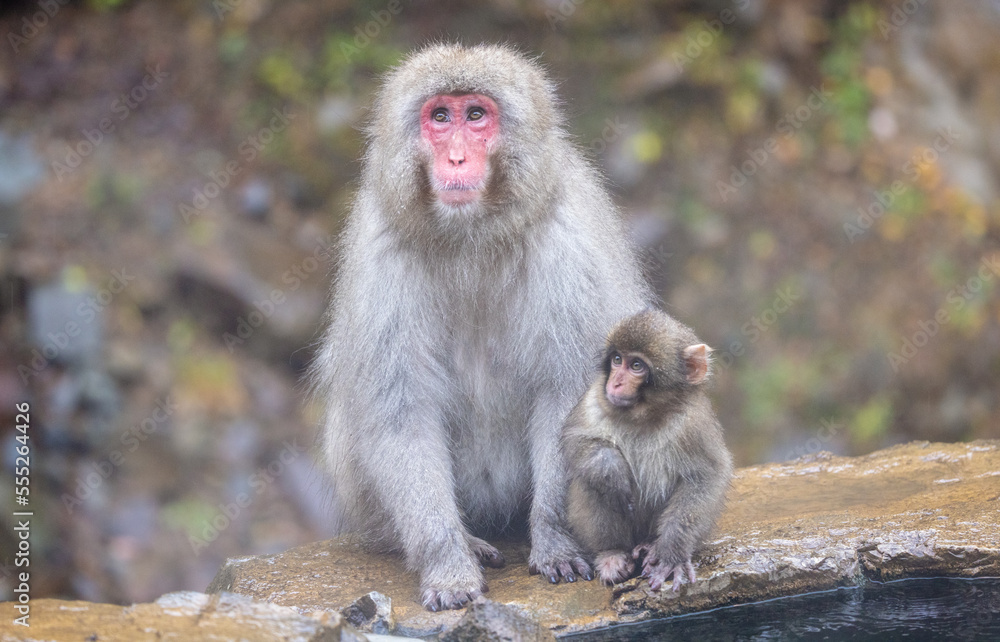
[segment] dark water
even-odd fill
[[[864,587],[848,588],[727,608],[636,625],[621,626],[590,634],[561,638],[583,642],[614,640],[717,640],[724,641],[765,640],[870,640],[882,642],[893,640],[981,640],[1000,641],[1000,578],[968,580],[938,578],[904,580],[888,583],[871,583]]]

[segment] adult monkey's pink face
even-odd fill
[[[420,112],[421,136],[432,150],[431,185],[440,203],[451,205],[462,205],[476,202],[481,198],[489,177],[489,155],[495,144],[499,129],[499,112],[496,103],[488,97],[480,94],[439,94],[425,102]]]

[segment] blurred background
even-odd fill
[[[314,454],[318,408],[302,393],[337,255],[335,243],[358,177],[363,125],[380,74],[413,48],[435,39],[510,42],[539,57],[559,84],[572,134],[605,174],[629,221],[664,306],[716,348],[714,401],[740,466],[825,452],[858,454],[911,439],[954,441],[1000,437],[1000,181],[1000,2],[994,0],[863,2],[808,0],[631,1],[555,0],[406,1],[148,0],[32,0],[2,3],[0,22],[0,435],[3,446],[0,599],[11,599],[16,403],[30,402],[32,545],[32,596],[129,603],[179,589],[202,590],[228,556],[272,552],[330,536],[325,479]]]

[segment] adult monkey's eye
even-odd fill
[[[443,108],[438,108],[432,112],[431,117],[434,121],[441,123],[448,122],[449,120],[449,115],[447,109]]]
[[[485,114],[485,110],[480,107],[473,107],[468,110],[467,119],[471,121],[475,121],[481,119]]]

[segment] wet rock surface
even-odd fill
[[[503,569],[485,569],[491,591],[465,610],[430,614],[417,603],[417,577],[405,571],[399,558],[366,553],[354,537],[312,543],[278,554],[229,560],[210,585],[207,593],[169,593],[155,602],[128,607],[47,599],[32,601],[31,630],[9,625],[17,616],[13,603],[0,604],[0,641],[20,639],[98,640],[195,639],[305,640],[388,640],[387,634],[411,636],[440,634],[445,640],[550,640],[552,636],[718,607],[879,580],[929,576],[972,577],[1000,576],[1000,441],[980,441],[963,444],[910,443],[852,459],[820,453],[789,462],[739,469],[714,538],[696,555],[697,582],[683,585],[678,593],[649,591],[648,582],[634,578],[609,590],[595,581],[553,585],[527,572],[528,545],[523,542],[498,542],[508,562]]]
[[[358,599],[341,612],[346,621],[353,626],[378,634],[388,634],[395,629],[396,625],[392,610],[392,602],[390,598],[376,591],[372,591]]]
[[[229,594],[211,595],[194,592],[177,592],[164,595],[154,602],[127,607],[105,604],[47,599],[31,602],[30,628],[11,624],[17,616],[13,603],[0,603],[0,641],[39,640],[122,642],[139,642],[165,639],[188,640],[220,640],[324,642],[363,640],[338,614],[325,612],[309,617],[287,607],[255,601],[245,596]]]
[[[636,578],[608,590],[596,582],[551,585],[527,572],[528,546],[522,542],[498,542],[508,562],[503,569],[486,569],[490,601],[514,607],[557,635],[677,614],[877,580],[927,576],[979,577],[1000,575],[1000,440],[957,444],[909,443],[852,459],[820,453],[789,462],[738,469],[714,538],[696,555],[697,583],[683,585],[678,593],[650,591],[647,582]],[[470,611],[430,613],[419,606],[417,577],[404,571],[399,558],[367,554],[356,540],[349,537],[308,544],[279,554],[228,560],[207,591],[230,591],[309,612],[319,610],[342,612],[373,590],[391,599],[391,617],[396,635],[425,635],[454,630]]]
[[[458,624],[440,636],[441,642],[478,642],[482,641],[511,642],[554,642],[555,636],[540,624],[532,619],[523,611],[515,607],[480,598],[466,609]]]
[[[624,619],[669,615],[861,583],[867,579],[884,580],[929,576],[982,577],[1000,574],[1000,441],[980,441],[967,444],[933,444],[917,441],[856,458],[836,457],[821,453],[790,462],[739,469],[728,499],[728,510],[721,519],[715,540],[700,553],[697,584],[683,587],[679,594],[652,594],[644,582],[633,581],[622,586],[613,608]]]

